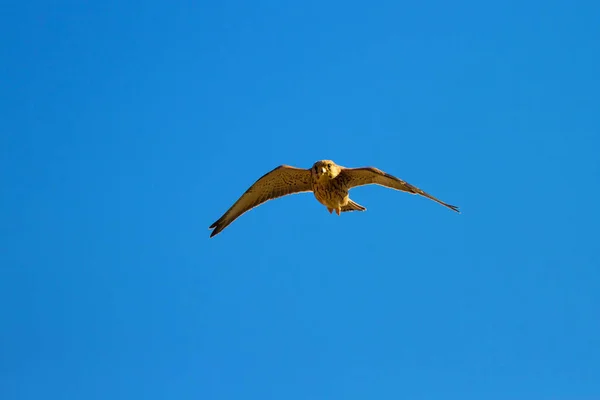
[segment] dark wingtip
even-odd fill
[[[209,228],[214,230],[210,233],[210,237],[208,238],[211,238],[219,233],[222,229],[223,228],[215,224],[214,224]]]
[[[458,206],[451,205],[447,204],[448,207],[454,211],[460,214],[461,213]]]
[[[211,238],[213,237],[222,231],[224,227],[222,226],[216,225],[215,224],[214,229],[211,233],[209,238]]]
[[[213,229],[213,230],[210,235],[210,239],[211,238],[219,233],[224,227],[219,225],[221,224],[220,223],[221,219],[220,219],[211,224],[209,228],[209,229]]]

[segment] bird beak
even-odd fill
[[[321,167],[321,173],[324,174],[326,173],[326,168],[325,167]]]

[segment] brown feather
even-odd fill
[[[398,178],[376,168],[372,167],[364,167],[360,168],[344,168],[337,177],[348,189],[359,186],[374,184],[413,194],[419,194],[455,211],[460,212],[457,206],[450,205],[440,200],[418,188]]]
[[[281,165],[261,177],[224,213],[222,217],[211,225],[208,229],[214,229],[211,233],[210,237],[214,236],[220,232],[240,216],[251,209],[267,201],[291,194],[303,192],[311,191],[311,174],[310,170],[298,168],[286,165]]]

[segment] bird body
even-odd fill
[[[328,210],[331,214],[335,209],[337,216],[343,211],[365,211],[365,208],[350,200],[349,195],[349,189],[346,180],[340,177],[343,167],[337,165],[328,159],[316,162],[311,169],[311,185],[314,196],[320,203],[327,207]]]
[[[214,236],[244,213],[264,202],[290,194],[312,191],[316,199],[327,208],[331,214],[334,210],[338,216],[341,212],[356,211],[365,211],[366,208],[356,203],[349,198],[349,191],[352,187],[374,184],[426,197],[457,212],[458,207],[445,203],[402,180],[373,167],[347,168],[340,166],[329,160],[319,160],[309,169],[302,169],[285,165],[281,165],[258,179],[221,218],[211,225],[209,229],[214,229],[211,233],[210,238]]]
[[[334,210],[336,210],[339,216],[339,210],[349,202],[349,191],[336,176],[329,175],[326,167],[314,166],[311,172],[311,188],[316,199],[322,204],[327,207],[330,213]]]

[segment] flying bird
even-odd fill
[[[354,187],[372,184],[380,185],[397,190],[426,197],[458,213],[458,207],[445,203],[414,186],[385,172],[373,167],[347,168],[336,164],[330,160],[322,160],[317,162],[309,169],[303,169],[285,165],[281,165],[261,177],[214,223],[208,228],[213,230],[210,235],[211,239],[244,213],[267,201],[291,194],[306,192],[312,192],[317,200],[326,207],[330,214],[334,211],[339,216],[341,212],[358,211],[365,211],[366,208],[349,199],[349,190]]]

